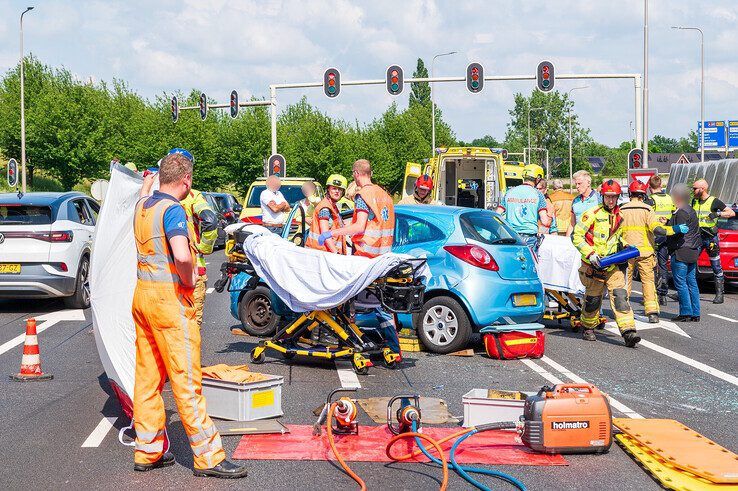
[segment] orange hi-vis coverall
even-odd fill
[[[373,258],[391,252],[393,241],[395,221],[394,205],[390,196],[380,187],[373,183],[363,187],[357,193],[365,202],[370,209],[373,215],[368,221],[364,232],[353,236],[352,241],[355,255]],[[359,211],[355,208],[352,223],[356,221]]]
[[[161,199],[148,208],[144,209],[145,197],[136,204],[134,219],[134,232],[138,254],[138,278],[134,296],[132,310],[136,331],[136,364],[133,409],[136,434],[134,461],[141,464],[154,463],[163,456],[166,437],[166,415],[161,391],[168,376],[178,411],[194,455],[194,468],[199,469],[213,468],[226,458],[220,436],[214,424],[206,412],[206,401],[202,394],[201,351],[200,329],[196,321],[192,288],[184,287],[179,278],[164,227],[164,214],[169,207],[182,205],[170,199]]]

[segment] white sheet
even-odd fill
[[[578,294],[583,294],[585,290],[579,278],[578,270],[581,265],[581,255],[572,243],[569,237],[554,235],[545,235],[538,252],[538,268],[539,276],[544,288]]]
[[[116,164],[111,167],[111,177],[99,215],[93,240],[90,274],[91,305],[95,339],[101,361],[106,374],[128,397],[129,401],[121,400],[122,405],[130,404],[133,396],[135,368],[135,331],[131,311],[132,301],[136,283],[136,249],[133,234],[133,222],[134,210],[142,183],[141,176],[122,166]]]
[[[342,304],[356,296],[377,278],[381,277],[409,256],[390,253],[372,259],[356,256],[347,256],[334,254],[307,248],[302,248],[272,233],[267,232],[250,235],[244,242],[244,249],[256,272],[279,297],[295,312],[304,312],[331,308]],[[427,278],[431,275],[429,268],[425,264],[416,275]],[[247,226],[248,230],[257,231],[251,226]]]

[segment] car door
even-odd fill
[[[85,198],[76,198],[70,201],[69,214],[69,219],[75,223],[74,232],[74,242],[76,247],[74,253],[76,257],[68,258],[78,262],[82,255],[82,251],[87,250],[91,250],[92,242],[95,226],[95,218]]]

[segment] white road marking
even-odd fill
[[[35,317],[37,324],[37,333],[40,333],[58,323],[64,321],[84,321],[85,319],[83,310],[79,309],[74,310],[63,310],[41,315]],[[1,345],[0,346],[0,355],[23,343],[25,339],[25,330],[23,333],[10,340]]]
[[[118,417],[103,417],[102,419],[85,441],[81,445],[82,448],[98,448],[102,441],[114,425]]]
[[[344,360],[335,360],[336,369],[343,388],[361,388],[361,385],[357,376],[353,369],[351,362]]]
[[[210,287],[206,289],[206,294],[209,294],[213,292],[214,290],[214,288],[212,287]]]
[[[734,323],[738,323],[738,320],[727,317],[720,315],[711,313],[707,315],[709,315],[716,318]]]
[[[637,330],[646,330],[660,328],[688,338],[692,338],[676,324],[670,321],[660,319],[659,323],[653,324],[649,323],[647,317],[638,314],[634,314]],[[606,324],[615,330],[618,335],[620,333],[616,328],[616,322],[610,322]]]
[[[560,374],[574,382],[584,384],[590,383],[584,379],[565,367],[546,356],[542,356],[541,361],[542,361],[550,366]],[[608,394],[611,406],[630,418],[639,419],[643,419],[643,416],[633,410],[610,395]],[[552,378],[544,377],[551,381],[556,377],[550,374]],[[544,374],[541,372],[549,373],[543,369],[538,373],[542,375]],[[530,361],[525,359],[521,361]],[[562,383],[561,381],[553,383]]]
[[[529,359],[521,359],[520,361],[522,362],[534,371],[550,382],[554,384],[563,384],[564,382],[556,377],[552,374],[531,360]]]

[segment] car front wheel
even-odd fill
[[[239,315],[244,331],[251,335],[261,337],[273,335],[281,317],[274,312],[272,307],[270,289],[264,286],[258,286],[246,292],[241,298],[239,302]]]
[[[72,309],[87,309],[90,305],[89,271],[90,261],[88,256],[83,256],[78,267],[75,285],[75,292],[72,296],[64,298],[65,306]]]
[[[464,349],[468,343],[472,333],[471,323],[464,309],[454,298],[439,296],[426,301],[420,313],[414,315],[414,323],[420,340],[429,351],[440,354],[445,354]]]

